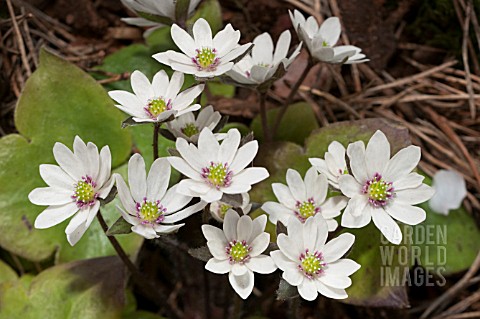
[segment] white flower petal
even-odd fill
[[[191,201],[192,197],[187,195],[185,195],[178,193],[178,184],[172,187],[168,190],[163,198],[160,199],[161,205],[163,205],[167,210],[166,214],[168,215],[169,214],[174,213],[181,209]]]
[[[280,203],[286,207],[291,209],[295,209],[296,201],[296,200],[293,196],[289,188],[285,185],[278,183],[273,183],[272,185],[272,189],[276,197]]]
[[[399,244],[402,239],[402,233],[397,223],[387,214],[383,208],[379,208],[375,209],[372,209],[372,217],[373,221],[376,226],[382,233],[388,241],[395,244]]]
[[[74,229],[73,229],[68,233],[66,234],[67,238],[67,240],[71,246],[74,246],[82,237],[88,228],[89,227],[85,224],[83,223],[79,225]]]
[[[461,206],[463,199],[467,196],[466,182],[462,175],[454,171],[440,170],[433,176],[433,186],[435,193],[428,203],[431,209],[436,212],[441,214],[448,215],[449,210],[453,209],[457,209]]]
[[[231,163],[234,158],[238,148],[241,138],[240,132],[236,129],[232,129],[228,131],[227,136],[223,141],[219,149],[218,161],[222,163]]]
[[[341,31],[341,27],[340,22],[338,17],[331,17],[327,19],[320,25],[319,32],[319,33],[329,46],[333,46],[337,43],[340,36]]]
[[[356,272],[361,267],[360,264],[359,264],[354,261],[350,259],[340,259],[336,261],[329,264],[324,267],[325,272],[335,276],[349,276]]]
[[[205,266],[205,269],[211,272],[218,274],[225,274],[230,272],[232,267],[228,260],[218,260],[214,258],[211,258],[207,263]]]
[[[56,188],[60,188],[73,190],[74,185],[77,181],[73,180],[71,176],[66,173],[62,168],[56,165],[48,164],[42,164],[39,166],[40,174],[44,181],[50,186]]]
[[[242,299],[246,299],[251,293],[253,289],[254,285],[254,275],[252,271],[247,271],[244,275],[240,276],[236,276],[231,273],[229,275],[229,281],[231,285],[233,288]]]
[[[158,200],[162,198],[165,194],[168,187],[171,171],[170,164],[166,158],[159,158],[152,163],[147,179],[147,193],[146,195],[149,200]]]
[[[355,207],[353,204],[350,208],[350,203],[345,210],[342,216],[341,224],[343,227],[352,228],[361,228],[365,226],[370,223],[371,219],[371,209],[366,209],[370,205],[366,205],[366,206],[358,216],[355,216],[350,213],[351,209],[355,209]]]
[[[290,190],[294,198],[298,201],[302,202],[306,201],[306,188],[304,182],[299,174],[296,170],[290,169],[287,170],[286,179],[287,183]]]
[[[133,198],[137,203],[141,203],[146,196],[147,190],[146,176],[145,163],[143,158],[140,154],[136,153],[130,159],[128,163],[128,180],[131,192]]]
[[[358,181],[351,175],[343,175],[338,179],[340,189],[343,194],[350,198],[353,198],[361,195],[362,193],[362,185],[358,183]]]
[[[223,230],[226,238],[229,242],[237,239],[237,224],[240,217],[236,211],[232,210],[228,210],[226,214],[224,219]]]
[[[332,275],[328,273],[326,273],[321,276],[317,279],[320,281],[325,285],[331,287],[339,289],[343,289],[347,288],[351,286],[352,282],[350,278],[346,276],[338,276]]]
[[[345,290],[343,289],[339,289],[327,286],[322,283],[318,280],[314,282],[316,283],[315,284],[318,292],[322,295],[329,298],[336,299],[346,299],[348,296]]]
[[[232,266],[231,272],[236,276],[241,276],[245,274],[245,273],[249,271],[249,270],[245,265],[237,263],[234,263]]]
[[[350,160],[350,167],[353,175],[359,184],[364,184],[369,178],[367,173],[367,169],[365,159],[365,147],[363,141],[357,141],[357,142],[349,144],[347,148],[347,154]]]
[[[198,48],[204,48],[202,47],[213,48],[212,33],[210,26],[206,20],[202,18],[200,18],[194,23],[193,28],[193,34],[195,41],[196,44]]]
[[[209,250],[216,260],[226,260],[228,257],[226,252],[226,248],[223,242],[219,240],[213,240],[207,242],[207,247],[208,245]]]
[[[290,209],[286,207],[281,204],[274,202],[267,202],[262,205],[261,209],[267,213],[269,214],[269,218],[272,223],[275,224],[279,221],[286,226],[288,225],[288,221],[290,217],[294,216],[294,212]]]
[[[384,208],[387,213],[395,219],[405,224],[412,225],[416,225],[422,222],[426,219],[426,215],[425,211],[421,208],[407,204],[399,203],[392,203],[394,204],[386,205]]]
[[[195,51],[197,48],[196,44],[194,40],[187,32],[177,25],[173,24],[171,28],[171,36],[173,40],[179,49],[184,52],[187,56],[191,57],[195,57],[196,56],[196,52]]]
[[[179,230],[178,229],[184,226],[185,224],[181,223],[183,224],[171,225],[163,225],[159,224],[157,225],[153,225],[153,227],[154,231],[158,234],[169,234]]]
[[[280,36],[277,42],[275,50],[273,57],[273,63],[276,64],[278,63],[287,56],[289,50],[291,39],[291,35],[289,31],[285,30]]]
[[[263,232],[254,239],[250,244],[250,245],[252,249],[250,252],[250,256],[255,257],[259,256],[260,254],[266,250],[270,242],[270,234],[265,232]]]
[[[418,187],[413,189],[406,189],[398,191],[395,191],[395,195],[394,202],[399,202],[414,205],[419,204],[425,202],[431,198],[435,192],[433,188],[427,185],[423,184]]]
[[[323,256],[326,263],[334,262],[342,257],[350,249],[353,244],[355,240],[355,236],[349,233],[344,233],[326,243],[322,251]]]
[[[69,218],[79,210],[75,202],[74,202],[63,205],[57,206],[51,206],[47,207],[44,211],[39,214],[35,220],[34,227],[38,229],[43,229],[51,227],[56,225],[60,223]]]
[[[142,236],[147,239],[159,238],[157,237],[159,237],[156,232],[151,225],[147,224],[137,224],[131,228],[132,231]]]
[[[262,255],[258,255],[260,256],[253,257],[250,259],[245,264],[251,271],[256,272],[262,274],[269,274],[275,271],[277,268],[273,260],[270,256]]]
[[[365,160],[367,164],[367,171],[370,178],[376,173],[382,174],[384,171],[386,166],[390,159],[390,145],[385,135],[381,130],[377,130],[368,142],[365,153]]]
[[[205,202],[202,201],[194,205],[188,207],[184,209],[173,214],[172,214],[165,216],[164,222],[167,223],[174,223],[182,220],[200,211],[206,206]]]
[[[316,288],[314,280],[306,279],[298,286],[298,291],[301,297],[306,300],[311,301],[315,300],[317,298],[318,294],[317,288]]]
[[[209,225],[202,225],[201,229],[207,241],[218,240],[219,240],[226,243],[227,241],[225,236],[222,230],[219,228]]]
[[[141,72],[137,70],[132,73],[130,78],[132,89],[136,96],[142,101],[147,101],[154,98],[155,94],[155,93],[147,77]]]
[[[396,181],[408,175],[418,164],[420,160],[421,155],[421,151],[420,147],[412,145],[402,149],[391,158],[385,168],[383,176],[387,181]]]
[[[286,256],[279,250],[275,250],[270,253],[270,255],[274,261],[275,263],[281,270],[292,269],[296,268],[296,263],[295,263]]]
[[[322,216],[326,219],[330,219],[338,216],[341,214],[341,210],[345,208],[348,202],[347,198],[343,196],[335,196],[327,199],[321,206],[321,212]]]
[[[286,280],[290,285],[294,286],[298,286],[305,280],[307,280],[303,275],[298,269],[299,268],[292,268],[288,267],[290,268],[285,269],[282,275],[282,278]]]
[[[168,86],[165,93],[165,98],[175,100],[184,82],[184,74],[180,72],[174,72],[168,84]]]
[[[165,70],[161,70],[155,74],[152,81],[152,87],[154,91],[154,95],[157,97],[161,97],[166,95],[166,90],[169,85],[169,78]]]
[[[73,153],[64,144],[56,142],[53,148],[53,152],[55,159],[62,169],[68,174],[76,181],[81,181],[83,174],[84,174],[83,169],[83,165]]]
[[[241,35],[239,31],[235,31],[231,25],[232,24],[228,24],[224,29],[218,32],[215,36],[213,40],[213,47],[217,49],[217,53],[220,58],[232,50],[238,43],[240,39]]]
[[[132,196],[131,195],[130,191],[125,182],[122,176],[118,175],[116,175],[116,182],[119,198],[123,206],[127,211],[127,212],[132,213],[136,212],[136,206]]]
[[[73,201],[71,197],[74,193],[65,189],[50,187],[40,187],[42,188],[37,188],[31,191],[28,196],[29,200],[34,204],[39,205],[63,205],[69,203]]]
[[[393,184],[394,190],[397,191],[410,188],[415,188],[419,187],[422,183],[425,177],[417,173],[411,173],[406,176],[400,179],[395,181]]]
[[[244,185],[250,185],[255,184],[267,178],[268,178],[269,174],[267,170],[265,168],[261,167],[250,167],[233,176],[233,183],[236,183]]]

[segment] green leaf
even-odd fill
[[[397,245],[390,244],[381,234],[372,221],[369,225],[359,229],[347,229],[343,231],[350,233],[356,236],[352,251],[348,254],[347,258],[354,260],[361,265],[361,268],[351,276],[352,284],[347,290],[348,298],[341,301],[350,304],[373,307],[386,307],[405,308],[409,306],[408,297],[405,286],[405,280],[407,279],[410,263],[410,246],[407,238],[401,244]],[[410,226],[401,227],[405,235],[405,228]]]
[[[274,139],[278,141],[288,141],[303,145],[306,139],[318,126],[316,119],[311,107],[308,103],[302,102],[290,105],[283,117],[275,136]],[[258,114],[251,123],[251,127],[255,134],[255,136],[259,141],[263,141],[263,129],[261,123],[261,118]],[[273,128],[277,115],[280,110],[278,107],[267,111],[268,126],[271,131]]]
[[[417,205],[426,211],[426,220],[413,228],[413,243],[415,251],[411,254],[416,257],[417,264],[423,267],[430,273],[441,279],[442,277],[464,271],[470,268],[480,249],[480,232],[473,217],[462,207],[455,210],[450,210],[447,216],[439,214],[433,211],[427,202]],[[432,180],[426,175],[424,183],[432,185]]]
[[[197,9],[195,13],[191,18],[187,20],[187,26],[190,30],[193,26],[194,22],[200,18],[204,18],[209,24],[211,28],[214,35],[223,27],[221,7],[218,0],[205,0]]]
[[[128,132],[120,130],[120,126],[123,116],[115,107],[103,88],[99,85],[87,74],[75,66],[43,50],[40,55],[40,66],[29,79],[19,100],[15,116],[15,123],[20,134],[11,134],[0,139],[0,245],[15,254],[33,261],[42,261],[57,252],[57,261],[65,261],[115,253],[98,228],[94,224],[75,248],[69,246],[64,231],[68,221],[49,229],[37,230],[33,226],[36,216],[47,207],[32,205],[26,196],[35,188],[46,186],[38,172],[40,164],[55,163],[52,151],[54,143],[59,141],[71,148],[76,134],[86,141],[93,141],[99,148],[108,144],[112,152],[113,168],[126,161],[131,149],[131,138]]]
[[[18,277],[17,273],[8,265],[4,262],[1,259],[0,261],[0,284],[1,284],[8,281],[15,281]]]
[[[104,257],[95,259],[74,262],[60,265],[47,269],[34,278],[26,277],[14,282],[3,283],[0,287],[0,319],[13,319],[11,318],[34,319],[40,318],[59,319],[79,318],[86,319],[107,318],[115,319],[119,318],[125,302],[124,289],[125,279],[124,266],[118,257]]]
[[[110,235],[128,234],[132,232],[131,227],[133,226],[127,222],[123,217],[119,217],[112,226],[110,226],[107,232],[107,235],[112,236]]]

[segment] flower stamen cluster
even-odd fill
[[[308,218],[315,215],[320,212],[321,208],[316,206],[315,200],[312,198],[308,198],[308,200],[303,202],[297,201],[296,206],[296,211],[294,212],[298,219],[303,222]]]
[[[74,185],[75,187],[74,193],[71,197],[75,200],[78,208],[82,208],[95,205],[94,204],[99,195],[95,190],[95,188],[97,185],[90,176],[87,175],[82,177],[82,181],[80,181]]]
[[[165,217],[164,215],[168,209],[162,206],[159,200],[155,201],[148,201],[146,197],[143,199],[143,203],[136,203],[137,217],[142,219],[142,224],[159,224],[164,221]]]
[[[375,173],[372,179],[368,180],[363,186],[362,191],[364,194],[368,194],[368,199],[369,203],[375,207],[382,207],[388,204],[389,200],[393,198],[394,194],[394,190],[392,182],[386,182],[379,173]]]
[[[324,260],[322,253],[318,251],[310,252],[308,248],[304,252],[306,253],[301,253],[298,260],[302,263],[298,265],[298,269],[309,279],[314,279],[325,272],[323,269],[328,263],[323,262]]]
[[[231,183],[232,178],[234,173],[228,168],[228,164],[226,162],[225,164],[219,163],[210,162],[210,166],[202,168],[201,176],[205,179],[208,184],[215,187],[216,189],[220,189],[222,187],[228,187]]]
[[[214,47],[213,49],[206,47],[205,47],[200,50],[201,49],[196,49],[197,56],[196,54],[196,56],[192,58],[192,62],[196,65],[198,71],[215,71],[217,67],[220,63],[220,58],[217,57],[217,51]]]
[[[153,119],[157,119],[160,114],[168,110],[172,110],[172,100],[168,99],[166,102],[164,98],[158,98],[149,100],[147,105],[144,109],[148,116]]]
[[[242,264],[248,261],[250,258],[249,252],[253,249],[249,246],[245,240],[240,241],[234,240],[230,242],[226,248],[226,252],[228,256],[230,264],[233,264],[238,263]]]

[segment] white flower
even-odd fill
[[[251,45],[250,43],[239,46],[240,32],[234,30],[230,24],[229,24],[212,39],[212,31],[207,21],[200,17],[193,26],[193,38],[184,30],[175,24],[171,27],[171,35],[174,42],[183,53],[176,52],[171,50],[153,55],[153,57],[161,63],[169,66],[173,69],[188,74],[192,74],[200,78],[208,78],[218,76],[230,70],[234,64],[232,61],[239,57],[247,51]]]
[[[217,201],[210,204],[210,211],[212,215],[217,221],[222,222],[224,221],[225,215],[227,211],[233,208],[230,204],[221,201]],[[246,215],[251,211],[252,205],[250,202],[250,197],[248,193],[243,193],[242,195],[241,193],[242,199],[242,203],[240,207],[239,208],[241,209],[242,213]]]
[[[329,182],[334,188],[339,189],[338,181],[339,177],[345,174],[348,174],[348,171],[345,157],[346,155],[346,150],[344,146],[340,143],[334,140],[328,147],[328,152],[325,152],[324,159],[316,158],[309,158],[310,163],[317,169],[317,171],[327,176]]]
[[[215,111],[211,105],[209,105],[200,111],[196,119],[193,113],[189,112],[181,115],[175,119],[167,123],[167,128],[176,138],[181,137],[189,142],[196,143],[198,142],[199,133],[206,127],[213,131],[221,119],[221,116],[219,112]],[[219,140],[225,137],[224,134],[215,134]]]
[[[287,227],[293,216],[303,223],[311,217],[316,215],[320,215],[326,220],[329,231],[333,231],[337,228],[338,224],[334,218],[340,215],[342,209],[347,205],[347,199],[343,196],[336,196],[327,199],[328,185],[327,178],[322,174],[318,175],[314,166],[307,171],[304,181],[296,170],[290,169],[287,170],[286,179],[288,186],[280,183],[273,183],[272,188],[275,195],[280,203],[274,202],[267,202],[263,204],[262,209],[269,214],[270,221],[275,224],[279,221]]]
[[[341,31],[340,20],[336,17],[327,18],[320,27],[312,15],[307,20],[299,11],[295,10],[293,14],[289,11],[290,17],[293,25],[299,37],[306,45],[312,57],[320,61],[330,63],[344,63],[348,64],[365,62],[370,60],[365,58],[365,55],[361,53],[361,49],[352,45],[335,46],[339,39]]]
[[[270,235],[264,232],[267,220],[265,215],[260,216],[253,221],[247,214],[241,217],[233,210],[229,210],[226,214],[223,226],[223,231],[216,227],[209,225],[203,225],[202,230],[207,242],[208,247],[213,257],[206,264],[205,269],[217,274],[229,274],[229,281],[233,288],[241,298],[246,299],[252,292],[254,285],[254,272],[262,274],[269,274],[275,271],[277,268],[270,256],[261,254],[266,250],[270,242]]]
[[[177,230],[185,224],[173,224],[186,218],[204,208],[207,203],[201,202],[183,209],[187,204],[191,201],[192,197],[178,194],[176,185],[168,189],[171,169],[168,161],[164,158],[158,159],[153,163],[147,176],[143,157],[139,154],[134,154],[130,159],[128,165],[128,178],[130,189],[120,175],[117,176],[117,185],[119,195],[123,208],[117,206],[125,220],[134,226],[130,230],[148,239],[158,238],[160,234],[167,234]]]
[[[347,154],[350,160],[350,165],[353,175],[344,175],[340,177],[339,184],[341,191],[350,199],[342,217],[341,225],[350,228],[362,228],[372,220],[376,226],[391,243],[398,244],[402,241],[402,233],[394,219],[409,225],[416,225],[425,220],[426,215],[424,210],[414,205],[424,202],[431,198],[434,192],[432,188],[422,183],[424,177],[411,171],[417,166],[422,152],[419,147],[411,145],[401,150],[390,159],[390,145],[384,133],[380,131],[376,131],[369,141],[365,150],[364,143],[360,141],[350,144],[347,149]]]
[[[165,24],[147,19],[142,17],[136,17],[122,18],[121,20],[129,24],[144,27],[155,27],[148,30],[144,35],[145,37],[154,30],[167,24],[170,24],[176,20],[176,0],[162,0],[161,2],[157,0],[120,0],[126,7],[140,15],[145,14],[154,15],[157,20],[160,16],[160,19],[164,18]],[[187,14],[190,17],[201,0],[190,0]]]
[[[318,293],[329,298],[338,299],[344,299],[348,297],[345,289],[353,283],[349,277],[361,267],[355,261],[348,259],[341,259],[354,243],[355,237],[349,233],[345,233],[326,243],[328,235],[328,228],[322,216],[318,215],[313,218],[309,218],[303,225],[297,218],[292,218],[287,228],[288,235],[280,234],[277,239],[279,249],[270,253],[276,264],[283,272],[282,276],[290,285],[298,287],[298,292],[302,298],[311,301],[317,298]]]
[[[134,71],[131,76],[131,84],[134,94],[127,91],[117,90],[108,92],[109,96],[121,105],[116,105],[116,107],[132,116],[134,121],[139,122],[161,122],[166,120],[172,116],[179,116],[188,112],[198,110],[201,106],[198,104],[191,105],[197,96],[203,92],[204,84],[194,86],[180,93],[179,93],[184,81],[184,74],[180,72],[174,72],[170,80],[164,69],[155,74],[152,84],[142,72],[138,71]]]
[[[448,170],[439,170],[433,177],[432,187],[435,189],[435,193],[428,203],[431,209],[439,214],[448,215],[449,211],[450,210],[459,208],[467,194],[466,183],[462,175],[454,171]]]
[[[251,185],[266,179],[269,175],[267,169],[260,167],[246,167],[254,158],[258,150],[258,141],[251,141],[239,148],[241,136],[237,129],[228,130],[227,136],[220,145],[214,135],[208,128],[204,128],[200,134],[198,142],[198,148],[179,137],[176,142],[176,148],[182,157],[169,157],[170,164],[178,171],[187,177],[178,184],[178,192],[190,196],[199,197],[206,202],[211,203],[220,200],[223,194],[239,194],[247,192],[251,189]]]
[[[264,33],[256,37],[253,41],[254,46],[250,55],[246,55],[240,62],[236,63],[232,69],[226,74],[238,83],[254,85],[259,85],[269,80],[277,71],[281,63],[286,70],[300,52],[301,46],[300,43],[288,59],[287,56],[289,50],[291,38],[290,32],[286,30],[279,37],[276,48],[275,48],[271,37],[269,33]]]
[[[59,166],[47,164],[40,165],[40,175],[49,186],[34,189],[28,196],[29,200],[35,205],[49,205],[35,220],[35,228],[43,229],[54,226],[74,215],[65,231],[69,243],[73,246],[78,242],[92,222],[100,207],[100,198],[104,199],[109,194],[115,180],[111,175],[111,154],[108,146],[104,146],[99,153],[96,145],[90,142],[87,145],[76,135],[73,146],[74,153],[63,144],[57,142],[53,148],[54,157]]]

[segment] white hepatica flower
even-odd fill
[[[316,168],[318,172],[326,175],[330,184],[337,189],[339,189],[338,181],[339,177],[345,174],[348,174],[348,171],[345,157],[346,155],[346,150],[344,146],[340,143],[334,140],[328,147],[328,152],[325,152],[324,159],[316,158],[309,158],[310,163]]]
[[[143,13],[149,14],[158,17],[166,18],[166,23],[176,20],[176,0],[164,0],[160,1],[156,0],[120,0],[126,7],[140,15]],[[156,27],[147,31],[146,36],[153,30],[166,25],[161,23],[149,20],[142,17],[130,17],[120,19],[129,24],[144,27]],[[192,15],[195,9],[201,0],[191,0],[187,12],[188,16]]]
[[[336,17],[327,18],[320,26],[312,15],[307,20],[299,11],[295,10],[293,14],[289,11],[290,17],[293,25],[299,37],[306,45],[312,57],[320,61],[330,63],[344,63],[349,64],[366,62],[370,59],[366,59],[364,54],[360,53],[361,49],[352,45],[347,45],[335,46],[339,39],[341,31],[340,20]]]
[[[450,210],[459,208],[467,194],[466,183],[462,175],[454,171],[448,170],[439,170],[433,177],[433,181],[432,185],[435,190],[435,193],[428,203],[431,209],[439,214],[448,215],[449,211]]]
[[[170,80],[164,69],[155,74],[151,83],[145,75],[139,71],[134,71],[131,76],[131,84],[134,94],[127,91],[120,90],[116,90],[108,92],[109,96],[121,105],[116,105],[116,107],[132,116],[134,121],[139,122],[161,122],[166,120],[172,116],[179,116],[188,112],[198,110],[201,106],[198,104],[191,105],[196,97],[202,93],[204,86],[203,84],[194,86],[180,93],[179,93],[184,81],[184,74],[180,72],[174,72]]]
[[[172,38],[175,43],[183,53],[176,52],[171,50],[153,55],[153,57],[161,63],[169,66],[173,69],[188,74],[192,74],[200,78],[208,78],[218,76],[230,70],[235,63],[231,62],[246,52],[251,45],[250,43],[239,46],[240,32],[234,30],[230,24],[229,24],[212,38],[212,31],[207,21],[200,17],[195,23],[193,27],[193,38],[184,30],[175,24],[171,27],[171,34]]]
[[[221,201],[217,201],[210,204],[210,211],[215,220],[222,222],[224,221],[225,215],[227,211],[233,208],[230,204]],[[241,193],[242,199],[242,203],[240,207],[239,208],[241,209],[242,213],[246,215],[251,211],[252,205],[250,202],[250,197],[248,193],[243,193],[242,195]]]
[[[391,243],[398,244],[402,241],[402,233],[394,219],[409,225],[416,225],[425,220],[426,215],[423,209],[413,206],[426,201],[431,198],[434,192],[432,188],[422,183],[424,177],[411,171],[417,166],[422,152],[419,147],[411,145],[401,150],[390,159],[390,145],[384,133],[380,131],[376,131],[369,141],[366,148],[361,141],[350,144],[347,149],[347,154],[350,160],[350,165],[353,175],[344,175],[340,177],[339,184],[341,191],[350,199],[342,217],[342,226],[350,228],[362,228],[372,220],[376,226]]]
[[[173,167],[188,178],[181,181],[178,185],[178,192],[190,196],[199,197],[206,202],[211,203],[220,200],[223,194],[239,194],[247,192],[251,189],[251,185],[266,179],[269,175],[267,169],[260,167],[250,167],[246,168],[249,163],[251,163],[258,151],[258,141],[251,141],[239,148],[241,136],[237,129],[232,129],[228,131],[227,136],[220,145],[214,135],[208,128],[204,128],[200,134],[198,142],[198,148],[194,145],[179,137],[176,142],[176,148],[182,157],[169,157],[168,159]]]
[[[214,129],[221,120],[221,116],[219,112],[215,111],[211,105],[209,105],[200,111],[196,119],[193,113],[191,112],[186,113],[167,123],[167,128],[176,138],[181,137],[189,142],[196,143],[198,142],[199,133],[206,127],[213,131]],[[221,134],[216,134],[217,139],[221,139],[225,135]]]
[[[207,245],[213,257],[206,264],[205,269],[217,274],[229,274],[229,281],[233,288],[241,298],[246,299],[252,292],[254,285],[254,272],[265,274],[273,273],[277,268],[275,264],[270,256],[260,254],[266,250],[270,242],[270,235],[264,232],[267,220],[266,216],[263,215],[253,220],[247,215],[240,217],[234,210],[229,210],[226,214],[223,226],[223,230],[210,225],[203,225],[202,230],[204,235],[207,240]]]
[[[128,178],[130,189],[120,175],[117,176],[117,184],[119,195],[123,208],[117,206],[121,213],[124,219],[132,225],[132,231],[148,239],[158,238],[160,234],[166,234],[177,230],[185,224],[173,224],[186,218],[204,208],[207,203],[201,202],[194,205],[184,208],[190,202],[193,197],[178,194],[175,186],[167,190],[170,177],[171,168],[168,162],[165,158],[155,160],[151,167],[147,177],[144,158],[139,154],[134,154],[129,161],[128,166]]]
[[[99,153],[96,145],[90,142],[87,145],[76,135],[73,146],[74,153],[64,145],[58,142],[54,145],[53,152],[55,159],[59,166],[47,164],[40,165],[40,175],[49,186],[34,189],[28,196],[29,200],[35,205],[49,205],[35,220],[35,228],[43,229],[51,227],[60,223],[74,215],[65,231],[69,243],[73,246],[79,241],[95,217],[100,207],[100,198],[104,199],[109,194],[115,180],[111,175],[111,154],[108,146],[103,147]]]
[[[237,82],[244,84],[255,85],[261,84],[269,80],[277,71],[281,63],[286,70],[300,52],[301,46],[300,43],[288,59],[287,56],[289,50],[291,38],[290,32],[286,30],[279,37],[276,48],[275,48],[271,37],[269,33],[264,33],[256,37],[253,41],[254,46],[252,50],[251,54],[247,55],[239,62],[235,64],[231,71],[226,74]]]
[[[349,277],[360,268],[359,264],[349,259],[341,259],[354,243],[355,237],[349,233],[345,233],[326,243],[328,235],[328,229],[326,223],[321,216],[317,214],[314,218],[310,218],[303,224],[293,217],[287,228],[288,235],[280,234],[277,239],[279,249],[270,253],[276,264],[283,272],[282,276],[290,285],[298,287],[298,292],[302,298],[311,301],[316,299],[319,293],[329,298],[338,299],[344,299],[348,297],[345,289],[353,283]]]
[[[261,209],[268,213],[271,222],[276,224],[279,221],[288,226],[291,221],[291,217],[294,217],[303,223],[311,217],[317,215],[321,215],[326,221],[330,232],[337,228],[338,224],[334,218],[340,215],[342,209],[347,205],[347,198],[343,196],[336,196],[327,199],[328,185],[327,178],[322,174],[318,175],[314,166],[307,171],[304,181],[296,170],[288,169],[286,175],[287,185],[276,183],[272,184],[273,191],[279,202],[266,202]]]

